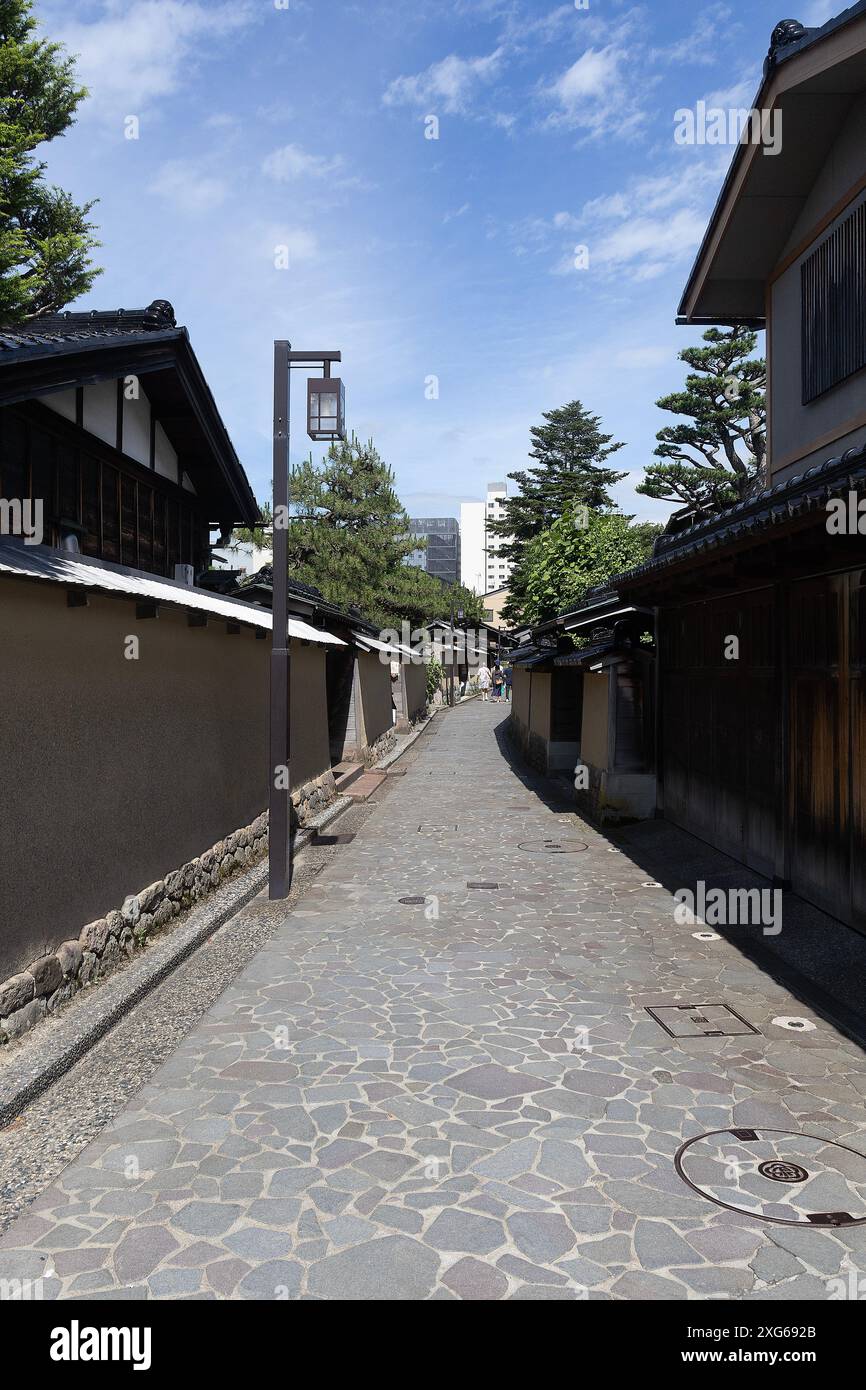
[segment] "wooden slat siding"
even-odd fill
[[[46,542],[56,546],[60,540],[59,518],[79,523],[85,528],[79,539],[83,554],[122,563],[174,577],[174,565],[180,560],[194,565],[198,573],[208,561],[208,521],[194,495],[159,477],[142,473],[137,463],[118,457],[117,467],[108,461],[109,453],[96,438],[79,440],[74,427],[44,411],[44,424],[13,407],[0,410],[0,496],[20,498],[41,497],[45,502]],[[153,545],[156,522],[156,552]]]
[[[616,742],[614,768],[619,772],[644,772],[648,766],[648,751],[645,724],[644,684],[640,670],[629,663],[622,663],[615,668],[617,687],[616,720]]]
[[[774,635],[775,594],[768,588],[688,605],[665,613],[661,635],[661,732],[665,770],[665,816],[763,872],[774,871],[778,839],[775,808],[780,760],[780,725],[777,696],[778,680]],[[725,660],[725,638],[736,635],[740,641],[740,660]]]
[[[851,835],[851,918],[859,926],[866,926],[866,571],[858,571],[850,576],[849,609],[850,634],[849,639],[850,701],[850,772],[849,783]]]
[[[551,720],[551,741],[580,742],[581,738],[583,699],[583,673],[562,668],[553,672],[552,679]]]
[[[846,648],[842,624],[846,608],[847,576],[840,575],[799,582],[792,586],[788,628],[791,704],[791,757],[790,780],[792,847],[792,885],[795,891],[846,918],[849,912],[848,784],[848,691]]]
[[[861,203],[803,262],[801,268],[802,362],[802,401],[806,405],[866,366],[866,203]]]

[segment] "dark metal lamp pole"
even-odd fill
[[[340,352],[294,353],[288,340],[277,340],[274,344],[273,489],[273,620],[270,671],[270,717],[269,852],[269,899],[274,900],[287,898],[292,882],[291,791],[290,765],[291,671],[290,641],[288,634],[288,533],[289,499],[290,369],[295,364],[323,364],[325,378],[330,378],[330,363],[341,360]],[[308,430],[313,438],[330,440],[346,437],[343,415],[342,382],[335,381],[328,391],[336,391],[333,419],[320,408],[321,381],[308,384]]]

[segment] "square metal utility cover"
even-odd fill
[[[759,1035],[759,1031],[727,1005],[716,1003],[712,1004],[690,1004],[648,1007],[646,1011],[673,1038]]]

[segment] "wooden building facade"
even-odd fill
[[[658,802],[664,816],[847,922],[866,928],[866,500],[866,238],[862,213],[866,196],[866,5],[862,1],[817,30],[787,20],[774,31],[755,108],[782,113],[784,136],[780,152],[768,158],[759,145],[739,145],[685,291],[680,312],[684,325],[744,324],[767,329],[767,486],[727,511],[660,538],[653,559],[615,581],[622,595],[658,611]]]

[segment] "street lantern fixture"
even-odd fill
[[[307,431],[310,438],[316,441],[332,442],[346,438],[345,414],[345,389],[341,378],[332,378],[327,374],[322,378],[312,378],[308,380],[307,406]]]

